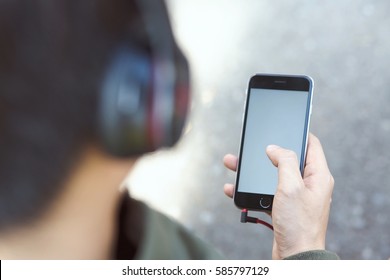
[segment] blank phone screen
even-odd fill
[[[282,90],[252,88],[249,93],[244,131],[244,136],[241,153],[240,172],[237,192],[256,193],[274,195],[276,191],[278,177],[277,170],[273,165],[267,156],[265,150],[268,145],[273,144],[292,150],[297,154],[298,161],[301,161],[306,130],[305,125],[308,112],[308,91]]]

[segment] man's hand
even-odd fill
[[[300,172],[298,161],[295,153],[277,146],[271,145],[267,147],[266,152],[271,161],[278,170],[278,185],[274,200],[272,214],[272,218],[274,229],[273,259],[282,259],[295,254],[306,251],[313,250],[325,249],[325,241],[332,193],[334,184],[334,180],[328,168],[325,156],[319,139],[310,133],[308,145],[306,162],[303,179]],[[237,164],[237,157],[227,154],[224,158],[224,163],[227,168],[236,172]],[[234,185],[230,184],[225,184],[224,191],[227,196],[232,197],[234,192]]]

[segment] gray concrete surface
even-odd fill
[[[161,151],[147,156],[140,160],[129,179],[133,195],[145,200],[154,207],[181,221],[191,230],[215,246],[230,259],[270,259],[273,235],[271,231],[264,227],[239,223],[239,210],[235,208],[231,200],[224,196],[222,189],[224,182],[234,182],[234,174],[224,169],[221,161],[225,153],[237,153],[239,141],[244,100],[244,94],[249,76],[257,72],[308,74],[315,79],[315,87],[311,131],[319,137],[323,144],[330,168],[336,180],[327,239],[327,248],[338,253],[342,259],[390,259],[390,73],[388,66],[390,55],[390,2],[384,0],[376,1],[354,0],[326,1],[274,1],[248,0],[244,1],[222,0],[169,0],[169,4],[176,35],[192,65],[193,93],[192,108],[185,135],[174,149]]]

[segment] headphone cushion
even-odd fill
[[[153,91],[151,87],[152,83],[152,67],[149,57],[133,48],[120,47],[113,55],[102,85],[101,98],[99,112],[99,130],[103,144],[110,153],[119,156],[129,156],[144,153],[153,150],[148,129],[149,105],[151,103]]]

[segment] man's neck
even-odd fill
[[[0,259],[105,259],[112,258],[114,245],[116,241],[117,217],[118,205],[121,194],[119,187],[131,167],[133,162],[129,160],[120,160],[108,157],[95,149],[88,149],[66,184],[64,191],[39,220],[30,225],[4,233],[0,235]]]

